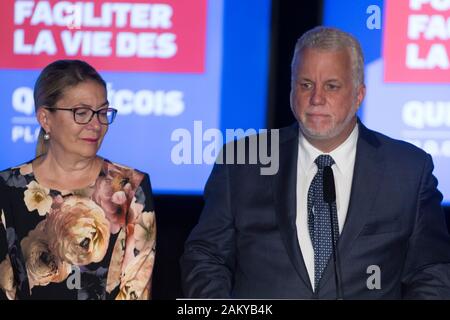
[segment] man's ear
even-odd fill
[[[52,130],[50,130],[51,126],[50,121],[50,111],[46,109],[45,110],[45,106],[42,106],[38,108],[36,118],[37,116],[37,120],[46,133],[48,133]]]
[[[363,84],[362,84],[358,87],[356,95],[357,103],[358,108],[359,108],[363,101],[366,94],[366,86]]]

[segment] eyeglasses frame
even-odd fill
[[[70,108],[65,108],[47,107],[43,107],[49,111],[56,110],[71,111],[73,114],[73,118],[74,122],[78,124],[83,125],[90,123],[95,115],[97,115],[97,118],[100,124],[107,125],[111,125],[114,120],[117,114],[118,110],[114,108],[108,107],[101,108],[96,111],[90,106],[84,105],[77,105]],[[75,112],[79,109],[87,109],[91,111],[92,111],[92,115],[86,123],[81,123],[76,120]],[[100,119],[99,113],[104,110],[107,109],[108,111],[112,111],[113,113],[112,119],[110,123],[103,123]]]

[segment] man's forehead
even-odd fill
[[[307,48],[302,51],[294,65],[292,77],[299,80],[316,80],[317,76],[320,75],[321,81],[331,82],[332,81],[343,81],[352,78],[352,65],[351,54],[348,48],[332,49],[325,49]]]
[[[340,47],[321,48],[311,47],[306,47],[302,49],[297,52],[297,58],[301,58],[305,56],[306,55],[323,55],[332,54],[346,56],[351,57],[352,52],[350,47],[345,47]]]
[[[327,64],[332,68],[342,65],[342,67],[349,67],[352,63],[352,57],[351,52],[348,48],[336,49],[325,49],[307,48],[298,53],[294,65],[295,69],[304,68],[314,68],[318,65]]]

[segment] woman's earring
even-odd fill
[[[45,133],[43,137],[45,141],[51,140],[50,139],[50,134],[49,133]]]

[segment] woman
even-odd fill
[[[109,126],[114,120],[117,110],[109,107],[105,82],[92,66],[80,60],[59,60],[48,65],[38,77],[34,90],[34,98],[37,119],[41,126],[35,159],[22,165],[0,172],[1,191],[0,196],[0,294],[10,299],[151,299],[151,282],[154,262],[156,228],[153,202],[149,178],[147,174],[116,164],[96,155]]]

